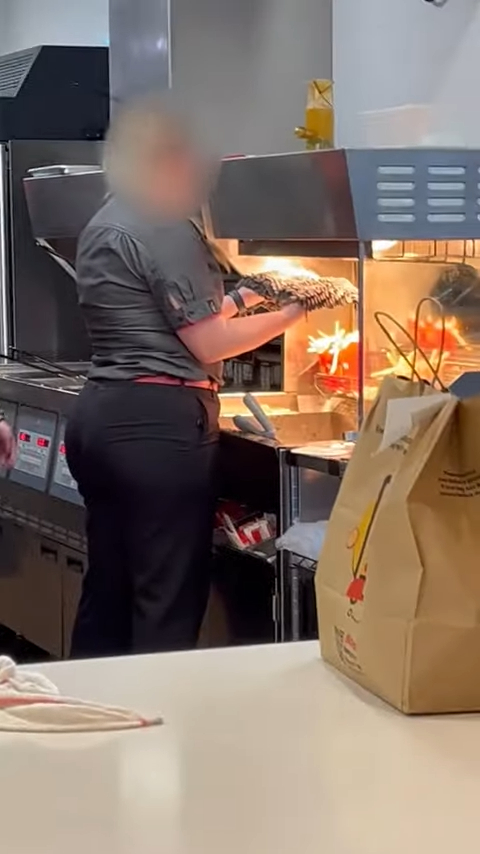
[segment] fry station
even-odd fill
[[[480,246],[478,238],[480,152],[472,150],[396,149],[325,151],[232,160],[224,163],[213,208],[212,227],[241,272],[296,269],[300,280],[313,276],[353,283],[358,289],[358,308],[347,306],[315,311],[285,335],[282,353],[283,375],[282,395],[275,397],[257,395],[275,430],[277,442],[257,438],[255,449],[238,434],[226,433],[224,443],[234,451],[229,458],[238,461],[237,483],[245,470],[258,472],[248,494],[249,504],[263,491],[266,478],[260,460],[272,459],[268,480],[275,485],[280,534],[296,522],[312,523],[329,518],[356,431],[375,398],[385,376],[430,376],[432,364],[446,388],[465,373],[478,370],[480,350],[478,317]],[[283,548],[277,556],[283,637],[302,639],[315,636],[314,577],[316,561]],[[241,453],[256,453],[255,464],[251,466]],[[413,355],[415,339],[427,361]],[[275,466],[280,470],[277,479],[272,476]],[[226,394],[224,407],[233,405]],[[426,305],[416,318],[422,300]]]
[[[448,315],[444,334],[433,303],[420,318],[421,349],[437,367],[445,385],[479,366],[480,243],[477,239],[479,219],[480,150],[386,149],[320,151],[225,160],[205,224],[233,262],[226,287],[239,276],[264,270],[277,283],[294,271],[300,288],[321,284],[325,307],[313,311],[281,339],[226,365],[226,382],[222,396],[221,489],[215,552],[216,580],[226,626],[220,642],[247,643],[315,637],[316,623],[313,587],[314,561],[274,545],[293,523],[327,520],[358,428],[386,375],[411,374],[415,308],[422,298],[433,297]],[[16,428],[19,450],[15,468],[1,480],[0,621],[55,657],[65,656],[86,563],[83,505],[64,458],[64,424],[88,371],[88,347],[81,330],[74,296],[75,248],[80,231],[100,205],[105,193],[99,144],[93,141],[56,143],[11,142],[2,186],[15,186],[14,205],[8,210],[4,191],[3,220],[27,270],[12,262],[1,285],[6,327],[2,350],[16,361],[0,370],[0,405]],[[45,309],[45,330],[25,326],[17,306],[33,297],[36,306],[50,298],[52,277],[62,291],[61,302]],[[345,297],[353,285],[359,292],[355,305]],[[16,316],[7,294],[15,295]]]
[[[480,0],[261,0],[87,0],[79,4],[0,0],[0,720],[2,839],[5,854],[406,854],[477,853],[480,684],[480,123],[473,108],[480,33]],[[56,43],[30,48],[31,37]]]

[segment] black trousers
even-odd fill
[[[192,648],[196,644],[209,593],[211,546],[215,501],[215,475],[218,441],[219,398],[208,390],[114,381],[101,383],[89,382],[79,397],[74,414],[67,425],[66,446],[68,464],[84,499],[87,513],[88,567],[73,635],[72,657],[83,657],[152,652]]]

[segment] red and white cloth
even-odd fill
[[[42,674],[27,672],[20,668],[8,657],[0,657],[0,732],[12,732],[21,731],[35,733],[99,732],[140,728],[162,724],[162,719],[158,717],[146,718],[133,711],[61,696],[56,686]]]

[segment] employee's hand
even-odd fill
[[[16,458],[16,441],[11,428],[7,421],[0,421],[0,466],[10,469],[14,466]]]
[[[242,298],[246,308],[249,310],[259,306],[265,302],[265,298],[259,295],[253,291],[246,287],[241,286],[237,289]]]

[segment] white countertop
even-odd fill
[[[144,713],[163,713],[166,726],[121,734],[33,736],[22,734],[0,736],[0,766],[1,852],[7,854],[431,854],[477,854],[480,780],[480,721],[479,717],[406,719],[337,676],[320,662],[317,643],[51,665],[41,669],[68,695],[133,707]]]

